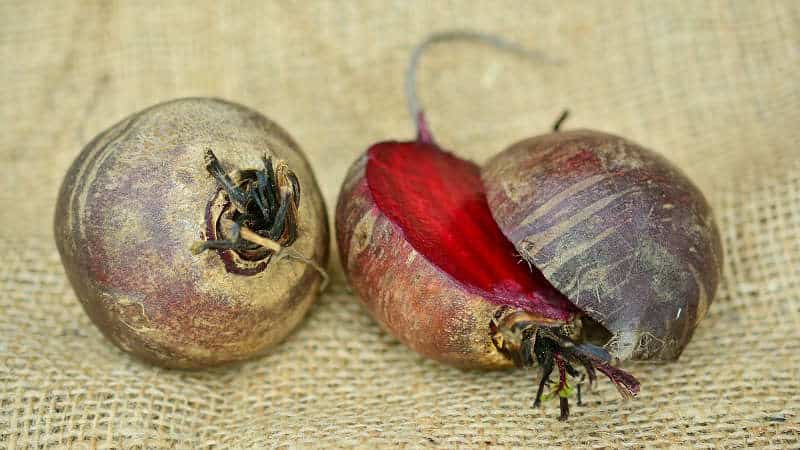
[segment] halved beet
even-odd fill
[[[566,375],[579,376],[573,365],[585,368],[590,381],[596,379],[596,371],[606,374],[626,397],[638,393],[639,384],[632,376],[612,366],[614,359],[608,352],[590,342],[583,329],[584,315],[533,267],[524,262],[494,220],[485,196],[478,166],[444,151],[430,141],[422,139],[410,142],[385,142],[373,145],[353,166],[345,181],[337,206],[337,236],[342,262],[351,284],[375,318],[402,341],[423,355],[462,367],[495,368],[514,364],[525,367],[537,364],[544,369],[536,398],[537,404],[552,371],[558,368],[559,380],[554,389],[562,403],[562,419],[568,416],[567,397],[571,391]]]
[[[434,33],[415,48],[406,72],[406,90],[410,114],[416,120],[418,139],[410,142],[385,142],[374,145],[353,165],[345,181],[336,209],[337,236],[342,262],[351,285],[375,318],[402,341],[423,355],[459,366],[486,368],[538,365],[542,371],[534,405],[538,404],[554,369],[559,373],[552,393],[560,398],[561,420],[570,415],[567,400],[572,390],[566,378],[581,376],[574,367],[583,368],[591,384],[600,372],[606,375],[626,398],[638,394],[639,382],[613,365],[621,359],[674,359],[680,354],[713,298],[720,275],[722,245],[709,207],[699,190],[682,173],[659,156],[619,137],[588,131],[554,133],[520,142],[492,159],[483,169],[438,148],[429,132],[415,88],[416,67],[424,50],[430,45],[450,40],[471,40],[508,50],[535,61],[542,56],[492,35],[465,31]],[[566,117],[565,113],[554,126],[555,132]]]
[[[709,206],[699,189],[678,169],[661,156],[623,138],[591,130],[577,130],[534,137],[515,144],[493,158],[483,167],[482,175],[493,217],[524,258],[543,273],[548,280],[584,312],[613,334],[605,347],[619,359],[676,359],[688,342],[697,324],[705,315],[714,296],[721,273],[722,253],[720,237]]]

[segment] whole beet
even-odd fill
[[[284,130],[257,112],[240,105],[216,99],[192,98],[166,102],[133,114],[97,136],[84,148],[66,174],[58,198],[54,226],[57,245],[68,277],[85,311],[102,332],[121,349],[166,367],[197,368],[250,358],[282,340],[300,321],[318,294],[321,275],[313,266],[324,265],[328,252],[328,232],[324,204],[312,173],[298,146]],[[278,259],[273,252],[239,241],[238,249],[215,248],[213,239],[232,238],[232,233],[225,237],[226,219],[240,217],[226,191],[209,171],[220,166],[238,186],[255,179],[257,174],[277,168],[281,174],[274,176],[273,191],[294,193],[284,234],[275,238],[298,254],[307,255],[309,264],[289,258]],[[212,249],[195,256],[198,240]],[[284,162],[268,168],[263,156]],[[286,187],[293,176],[298,188]],[[295,227],[290,239],[283,238]]]

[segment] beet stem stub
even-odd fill
[[[224,170],[211,149],[207,149],[205,156],[206,168],[211,175],[216,179],[218,183],[226,192],[231,203],[241,212],[246,212],[246,206],[247,198],[245,193],[238,187],[234,183],[228,174]]]
[[[537,391],[533,405],[534,409],[540,407],[545,385],[549,384],[550,382],[549,378],[554,368],[554,360],[551,355],[547,357],[543,357],[544,361],[540,363],[541,375]]]
[[[566,121],[569,116],[570,112],[568,109],[565,109],[557,119],[554,123],[552,127],[553,132],[559,132],[561,127],[565,121]]]
[[[584,353],[582,349],[591,344],[573,345],[568,337],[562,334],[561,330],[555,329],[540,328],[536,338],[547,350],[542,353],[544,361],[539,362],[542,368],[542,377],[534,406],[538,406],[541,402],[543,387],[549,380],[549,376],[553,369],[554,362],[559,371],[559,382],[548,396],[560,398],[561,421],[566,420],[569,415],[568,399],[573,393],[572,387],[569,383],[568,377],[578,378],[576,385],[577,403],[581,405],[581,386],[584,377],[576,370],[572,364],[583,365],[591,383],[594,378],[594,368],[606,375],[615,385],[622,396],[627,399],[635,396],[639,391],[640,384],[633,376],[622,370],[611,366],[606,360],[596,357],[594,353]],[[567,344],[559,344],[547,336],[558,335],[558,340]],[[558,349],[555,351],[549,350],[553,348]]]
[[[541,373],[533,407],[539,407],[543,399],[558,398],[561,412],[560,420],[566,420],[569,415],[569,406],[568,399],[576,390],[578,406],[581,404],[581,385],[587,377],[590,386],[596,381],[596,370],[606,375],[615,385],[624,398],[634,397],[639,391],[639,382],[630,374],[613,366],[614,360],[605,349],[586,342],[575,342],[581,338],[569,325],[558,327],[543,326],[536,321],[534,316],[519,310],[511,310],[495,320],[491,328],[495,334],[493,341],[500,344],[497,349],[507,355],[518,367],[525,368],[533,366],[534,360],[525,357],[531,350],[535,354],[535,364],[539,366]],[[558,381],[546,395],[543,387],[551,384],[550,375],[557,367],[559,375]],[[569,377],[576,378],[575,389],[569,382]],[[585,375],[577,370],[575,366],[584,367]]]
[[[299,201],[296,197],[299,187],[295,176],[283,162],[279,162],[276,171],[273,167],[271,158],[263,157],[264,168],[260,171],[250,170],[243,171],[233,176],[225,171],[214,153],[211,149],[207,149],[205,155],[206,169],[216,180],[227,199],[235,210],[215,220],[218,232],[214,238],[194,243],[191,250],[196,254],[208,249],[242,252],[249,258],[265,259],[291,245],[296,238],[297,208]]]
[[[206,170],[215,178],[224,198],[235,210],[223,212],[221,217],[208,217],[212,223],[206,225],[216,231],[211,239],[195,242],[191,247],[192,253],[197,254],[212,248],[220,252],[235,252],[243,259],[262,261],[255,269],[243,270],[229,267],[230,262],[226,260],[226,269],[230,272],[251,275],[265,269],[267,261],[274,257],[276,261],[283,259],[295,260],[310,266],[322,276],[321,291],[327,287],[329,277],[325,269],[313,260],[290,248],[297,237],[297,211],[300,200],[300,185],[296,176],[282,160],[273,166],[272,157],[262,156],[263,170],[244,170],[235,175],[226,173],[212,150],[207,148],[205,155]]]

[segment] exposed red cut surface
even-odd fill
[[[522,308],[550,320],[567,321],[579,310],[547,282],[538,270],[530,268],[521,258],[511,242],[505,237],[492,217],[485,195],[478,166],[444,151],[432,143],[417,142],[387,142],[376,144],[369,149],[366,173],[367,182],[377,207],[404,233],[407,240],[419,253],[466,288],[483,296],[492,303]]]

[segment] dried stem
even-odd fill
[[[280,161],[273,167],[272,159],[266,155],[262,156],[263,169],[256,171],[247,171],[247,177],[237,183],[225,171],[212,150],[207,148],[205,155],[205,164],[208,171],[216,180],[235,209],[236,214],[229,217],[220,217],[218,224],[221,233],[213,239],[195,242],[191,247],[192,254],[197,254],[210,249],[237,251],[259,249],[265,250],[262,254],[264,258],[272,256],[276,262],[286,258],[298,261],[309,265],[319,272],[322,278],[321,290],[327,288],[329,277],[325,269],[315,261],[290,248],[297,236],[297,210],[300,200],[300,187],[299,180],[284,161]]]
[[[241,238],[255,244],[263,247],[274,252],[276,262],[286,258],[304,263],[312,267],[321,275],[322,279],[320,290],[324,292],[329,282],[329,276],[326,270],[315,261],[303,255],[290,247],[281,246],[278,242],[260,235],[247,227],[239,226],[239,234]],[[230,227],[237,226],[235,222],[229,219],[221,219],[221,223],[223,227]]]
[[[240,237],[245,240],[263,247],[276,253],[280,252],[284,248],[278,242],[260,235],[248,228],[240,225],[239,229]],[[232,220],[224,218],[220,220],[221,225],[225,228],[233,227],[237,224]]]
[[[433,139],[426,122],[423,107],[417,94],[416,85],[416,77],[420,60],[427,48],[438,43],[457,41],[471,41],[485,44],[500,50],[508,51],[535,63],[561,64],[563,60],[551,57],[541,51],[529,49],[504,39],[496,35],[468,30],[451,30],[431,34],[413,49],[405,74],[405,88],[408,110],[416,127],[418,141],[433,143]]]
[[[604,348],[583,341],[581,335],[571,334],[573,330],[566,326],[551,327],[542,325],[528,314],[519,310],[506,315],[501,308],[496,314],[491,325],[492,339],[499,351],[513,361],[516,366],[525,368],[537,365],[541,370],[538,387],[534,402],[534,407],[540,406],[543,400],[550,398],[558,398],[561,412],[560,420],[566,420],[569,415],[569,398],[577,388],[578,405],[581,404],[581,384],[588,378],[588,386],[595,384],[597,370],[607,376],[614,384],[624,398],[633,398],[639,391],[639,382],[630,374],[614,366],[618,361]],[[550,377],[555,369],[558,374],[558,383],[553,383]],[[549,393],[544,394],[547,385],[552,385]],[[569,379],[575,379],[575,385],[569,383]],[[583,373],[575,367],[584,369]]]

